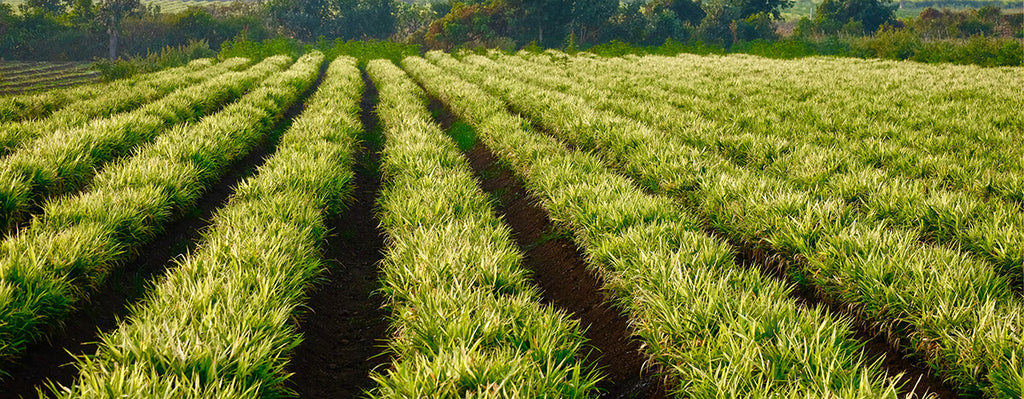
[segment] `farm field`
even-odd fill
[[[896,5],[895,14],[897,18],[906,18],[919,16],[921,12],[930,7],[939,10],[945,9],[958,10],[978,9],[988,6],[1001,8],[1005,14],[1018,14],[1022,12],[1020,3],[1002,0],[904,0],[893,3]],[[789,8],[783,10],[782,13],[787,20],[794,21],[802,17],[811,17],[815,8],[823,2],[820,0],[795,0]]]
[[[820,57],[778,61],[746,55],[606,58],[549,51],[542,53],[430,53],[396,62],[309,54],[293,58],[206,60],[121,81],[5,98],[0,103],[0,216],[5,227],[0,255],[0,397],[118,398],[391,397],[1020,398],[1024,393],[1024,117],[1023,70]]]
[[[0,65],[0,95],[10,95],[41,91],[96,82],[100,81],[100,72],[89,70],[89,63],[64,63],[17,61],[2,61]]]
[[[218,6],[230,4],[234,0],[142,0],[141,3],[145,6],[150,7],[157,6],[161,13],[177,13],[185,10],[191,6],[208,6],[213,5]],[[25,0],[3,0],[3,3],[10,4],[14,9],[16,13],[21,5],[25,4]]]

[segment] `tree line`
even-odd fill
[[[926,9],[917,19],[899,20],[894,17],[897,5],[890,0],[825,0],[815,8],[814,17],[799,20],[790,34],[780,35],[783,11],[793,5],[793,0],[354,0],[271,0],[190,7],[180,13],[164,13],[156,6],[143,4],[138,0],[28,0],[16,10],[8,4],[0,4],[0,59],[80,60],[157,53],[162,49],[204,41],[216,52],[225,42],[260,41],[276,38],[314,44],[319,41],[380,39],[419,45],[432,50],[483,47],[513,50],[528,46],[569,49],[586,48],[604,43],[625,43],[636,46],[658,46],[668,42],[728,49],[749,48],[750,44],[797,39],[820,47],[822,43],[853,43],[855,37],[873,37],[900,32],[921,41],[1003,36],[1021,42],[1021,14],[1005,15],[996,7],[959,11]]]

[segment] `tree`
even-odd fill
[[[896,5],[889,0],[825,0],[816,8],[816,22],[827,31],[834,33],[843,26],[851,22],[859,22],[863,27],[864,32],[875,32],[882,25],[893,22]]]
[[[706,13],[701,7],[701,1],[683,0],[660,0],[662,6],[673,12],[681,22],[686,22],[693,26],[697,26],[706,15]]]
[[[451,11],[442,17],[432,22],[425,36],[425,43],[432,48],[450,50],[459,46],[475,47],[479,46],[507,48],[514,47],[514,43],[508,36],[508,14],[510,10],[504,3],[494,2],[487,5],[476,4],[468,5],[461,3],[454,3]]]
[[[13,8],[10,4],[4,3],[0,3],[0,61],[11,56],[14,49],[18,44],[23,42],[19,31],[11,29],[17,25],[19,19]]]
[[[55,15],[62,15],[67,12],[68,2],[64,0],[26,0],[25,5],[29,10]]]
[[[69,12],[70,21],[77,26],[84,26],[94,24],[96,19],[96,8],[95,8],[92,0],[73,0],[71,3],[71,8]]]
[[[399,1],[395,3],[395,36],[398,41],[407,41],[419,32],[422,34],[430,25],[434,21],[438,19],[438,15],[429,4],[424,4],[408,3]]]
[[[518,22],[510,25],[520,27],[520,42],[535,41],[543,46],[554,47],[561,45],[569,31],[568,27],[572,21],[574,0],[518,0],[508,2],[511,8],[518,11]]]
[[[318,36],[325,33],[323,29],[328,16],[328,6],[326,0],[270,0],[265,4],[272,19],[294,37],[308,41],[314,40]]]
[[[328,3],[331,19],[329,25],[334,27],[332,34],[347,39],[353,39],[370,38],[385,39],[391,36],[395,31],[395,11],[394,0],[333,0]]]
[[[641,11],[642,4],[637,2],[629,3],[622,2],[618,10],[612,15],[607,24],[601,32],[600,41],[604,42],[613,41],[622,41],[628,43],[639,43],[644,39],[647,21]]]
[[[572,14],[571,30],[577,35],[581,43],[595,40],[600,33],[600,28],[606,25],[609,20],[616,12],[619,6],[619,0],[575,0],[572,6]]]
[[[774,36],[774,20],[779,19],[783,8],[789,7],[793,4],[793,0],[711,0],[700,3],[706,14],[699,27],[699,31],[704,40],[729,46],[739,40],[750,40],[758,38],[762,35]]]
[[[140,0],[104,0],[99,4],[98,13],[99,20],[106,25],[109,38],[109,56],[111,60],[117,60],[118,40],[122,27],[122,23],[125,17],[138,13],[141,7]]]
[[[308,41],[314,40],[320,36],[349,39],[367,37],[385,39],[395,31],[394,0],[269,0],[266,6],[269,14],[280,26],[297,38]]]

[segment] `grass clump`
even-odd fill
[[[390,368],[373,374],[379,385],[369,393],[373,397],[594,397],[598,375],[582,363],[584,339],[578,323],[557,310],[539,304],[539,292],[529,281],[529,274],[521,265],[522,255],[512,242],[509,229],[492,211],[488,196],[479,188],[468,162],[451,139],[431,119],[425,95],[406,74],[386,60],[370,61],[368,71],[381,92],[377,112],[384,126],[385,142],[382,160],[384,187],[379,202],[381,224],[388,235],[388,247],[383,266],[383,291],[392,315],[392,339],[388,346],[396,359]]]

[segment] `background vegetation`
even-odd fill
[[[493,0],[271,0],[260,2],[196,2],[181,10],[169,3],[143,3],[138,0],[18,0],[20,4],[0,3],[0,58],[7,60],[83,61],[101,58],[129,60],[96,64],[107,79],[176,65],[213,54],[259,58],[278,53],[297,55],[313,47],[327,52],[337,44],[357,40],[391,41],[417,50],[493,48],[504,50],[558,48],[571,52],[586,48],[603,54],[695,52],[741,52],[784,58],[818,55],[856,56],[987,65],[1022,65],[1024,16],[1014,5],[993,1],[968,2],[865,0]]]

